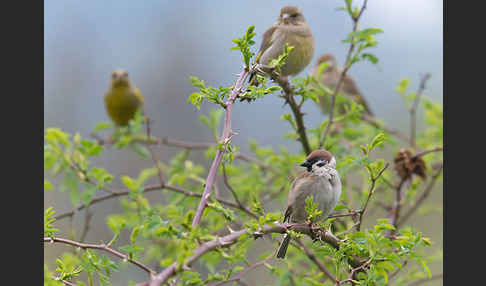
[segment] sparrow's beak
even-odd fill
[[[282,19],[285,24],[289,24],[289,16],[290,18],[289,14],[283,14],[282,17]]]
[[[300,165],[300,166],[308,168],[312,166],[312,164],[310,162],[306,161],[305,162]]]

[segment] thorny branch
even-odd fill
[[[232,136],[231,124],[232,112],[233,104],[235,100],[242,91],[243,84],[245,80],[249,73],[248,69],[244,69],[240,74],[236,83],[234,87],[231,91],[229,98],[225,104],[226,105],[225,112],[225,118],[224,125],[220,141],[224,144],[224,149],[218,149],[218,150],[212,164],[207,177],[203,194],[199,205],[197,209],[192,222],[192,226],[196,226],[200,221],[202,217],[205,208],[209,199],[211,193],[211,189],[214,183],[215,179],[216,173],[221,162],[223,154],[225,151],[226,146],[229,142],[230,136]]]
[[[200,246],[193,250],[193,255],[185,261],[183,267],[179,268],[175,263],[166,268],[153,279],[153,280],[138,284],[140,286],[159,286],[167,282],[169,278],[184,270],[184,268],[188,268],[206,253],[215,249],[230,246],[236,243],[241,235],[249,232],[249,229],[240,229],[242,230],[235,231],[225,236],[217,238],[202,244]],[[250,233],[256,238],[262,237],[263,235],[271,233],[285,233],[290,230],[313,236],[317,240],[327,243],[338,250],[342,241],[329,232],[317,227],[310,226],[305,223],[301,224],[297,223],[279,223],[277,222],[272,225],[267,225],[260,230]],[[357,257],[350,257],[349,263],[353,267],[359,267],[362,263]]]
[[[120,258],[137,266],[147,272],[151,277],[157,273],[143,264],[133,259],[131,259],[126,255],[112,248],[111,248],[104,244],[90,244],[82,243],[62,238],[54,237],[55,238],[48,237],[44,237],[44,243],[61,243],[70,245],[84,249],[95,249],[104,251],[112,254]]]

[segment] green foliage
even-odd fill
[[[321,215],[322,211],[317,208],[318,207],[318,203],[313,201],[314,198],[312,196],[308,196],[305,200],[305,209],[308,214],[308,221],[312,223],[317,218]]]
[[[93,132],[112,131],[109,143],[84,138],[78,133],[70,134],[58,128],[45,129],[44,160],[46,176],[59,177],[60,180],[44,179],[44,190],[64,192],[70,196],[73,209],[81,204],[90,205],[100,196],[110,196],[112,183],[118,186],[114,197],[119,197],[122,209],[103,218],[113,235],[106,245],[124,254],[127,258],[116,263],[95,249],[67,251],[56,261],[56,273],[51,273],[45,265],[45,285],[62,285],[60,279],[82,285],[109,285],[111,275],[121,267],[134,266],[130,260],[135,259],[146,265],[159,265],[164,268],[175,263],[179,279],[178,285],[206,285],[212,282],[230,279],[251,265],[250,258],[255,249],[259,249],[259,261],[273,254],[273,248],[261,250],[265,245],[258,236],[264,227],[275,226],[282,218],[286,198],[293,180],[302,170],[299,166],[307,155],[301,150],[291,152],[285,147],[274,148],[263,146],[253,139],[248,142],[249,154],[240,153],[243,149],[230,140],[223,143],[220,137],[221,120],[232,88],[214,87],[195,77],[191,77],[189,82],[198,89],[186,100],[199,109],[205,99],[219,107],[199,117],[202,124],[209,128],[215,143],[194,155],[196,150],[185,148],[171,157],[166,163],[158,162],[164,176],[165,189],[159,189],[147,182],[158,175],[158,166],[142,169],[134,174],[113,174],[106,168],[92,163],[93,158],[104,156],[105,144],[110,144],[118,149],[131,149],[143,158],[150,157],[145,142],[162,142],[154,137],[148,138],[143,129],[144,117],[140,112],[127,127],[117,128],[106,122],[97,123]],[[352,269],[351,260],[356,257],[365,263],[365,272],[359,272],[354,278],[359,285],[399,285],[430,276],[429,263],[442,259],[441,255],[426,255],[424,250],[432,245],[432,241],[416,229],[391,225],[388,219],[369,220],[358,232],[350,216],[326,220],[326,227],[341,239],[338,249],[323,241],[311,242],[307,235],[288,229],[291,238],[299,238],[332,273],[338,280],[345,280]],[[390,168],[382,173],[389,159],[385,160],[381,151],[397,151],[403,142],[394,140],[394,135],[363,120],[363,106],[343,95],[337,93],[336,106],[345,106],[344,113],[335,115],[331,130],[323,146],[337,158],[337,168],[344,188],[335,212],[344,213],[359,210],[370,196],[370,206],[377,201],[384,204],[393,203],[397,174]],[[274,276],[277,285],[333,285],[303,251],[290,246],[284,263],[276,264],[270,260],[263,264],[264,271]],[[423,112],[424,124],[423,132],[417,134],[416,142],[419,147],[427,149],[443,146],[443,106],[422,95],[423,107],[416,112]],[[311,76],[293,78],[294,98],[303,111],[306,102],[318,103],[331,98],[333,91]],[[366,28],[349,34],[344,41],[355,46],[347,68],[362,59],[376,64],[379,60],[366,50],[377,45],[375,36],[383,32],[380,28]],[[223,157],[224,169],[220,166],[217,170],[217,183],[213,186],[202,220],[197,226],[191,226],[204,188],[209,166],[218,150],[225,150]],[[216,240],[232,231],[244,228],[248,229],[234,244],[215,248],[204,254],[188,269],[185,264],[205,242]],[[250,61],[254,54],[250,49],[254,44],[255,28],[251,25],[242,37],[232,41],[237,45],[231,49],[241,51],[245,68],[249,69]],[[268,86],[265,77],[256,74],[259,86],[247,86],[239,98],[258,99],[280,90],[280,86]],[[306,129],[311,148],[316,150],[329,123],[326,117],[321,122]],[[406,190],[403,207],[413,206],[425,183],[418,178]],[[304,200],[309,221],[323,225],[317,203],[311,195]],[[283,111],[280,119],[289,123],[290,129],[284,137],[292,141],[299,140],[296,120],[289,111]],[[53,227],[54,212],[51,206],[44,213],[44,236],[52,238],[61,231]],[[405,79],[398,83],[397,91],[409,106],[416,95],[408,92],[409,81]],[[286,45],[284,53],[270,64],[277,72],[294,48]],[[354,20],[359,14],[359,8],[353,6],[352,0],[346,0],[344,9]],[[443,159],[439,152],[423,157],[428,165]],[[406,260],[411,271],[401,271],[393,280],[391,275],[401,268]],[[282,235],[273,233],[267,241],[271,243]],[[380,190],[379,196],[369,192],[372,181],[376,185],[372,192]],[[319,75],[328,67],[326,62],[319,67]],[[153,195],[149,200],[146,194],[150,191]],[[234,195],[245,208],[241,209]],[[379,213],[384,218],[389,213]],[[57,186],[50,182],[60,182]]]
[[[281,55],[279,55],[277,59],[271,59],[270,62],[270,67],[275,68],[277,72],[281,73],[280,72],[280,68],[285,64],[288,57],[294,48],[293,46],[289,46],[288,43],[286,43]]]
[[[60,231],[58,229],[54,228],[52,224],[55,220],[53,217],[52,219],[52,217],[54,213],[53,207],[49,207],[49,208],[45,210],[44,219],[44,236],[47,236],[53,238],[55,233]]]
[[[254,55],[254,53],[250,51],[250,47],[256,43],[252,40],[255,35],[257,34],[253,31],[255,31],[255,27],[253,25],[248,27],[244,35],[240,38],[233,39],[233,43],[237,44],[236,45],[235,47],[231,48],[231,50],[238,50],[242,53],[243,61],[245,65],[245,68],[248,69],[249,67],[250,60]]]

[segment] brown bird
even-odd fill
[[[288,199],[283,222],[289,221],[295,223],[301,223],[307,220],[308,214],[305,208],[305,201],[308,196],[313,196],[313,201],[317,203],[317,208],[323,213],[316,219],[321,220],[325,220],[334,209],[339,200],[342,187],[339,175],[336,169],[336,161],[333,155],[324,149],[315,150],[309,154],[305,162],[300,165],[308,170],[300,174],[293,182],[288,195]],[[284,258],[291,238],[287,233],[278,250],[277,258]]]
[[[284,65],[280,67],[280,75],[283,76],[295,75],[302,71],[310,62],[314,53],[314,37],[306,20],[300,9],[295,6],[285,6],[280,9],[280,14],[275,23],[263,34],[260,49],[257,55],[256,62],[265,65],[269,65],[272,59],[277,59],[283,53],[286,44],[295,48],[289,54]],[[258,81],[255,80],[254,73],[250,77],[250,84],[254,85],[258,85]]]
[[[333,91],[337,85],[342,72],[343,70],[338,67],[336,59],[333,55],[328,53],[320,56],[311,73],[314,78]],[[356,102],[363,105],[365,114],[373,116],[373,114],[368,104],[358,89],[356,84],[353,78],[345,74],[340,90],[340,93],[345,96],[352,98]],[[331,100],[331,95],[320,97],[320,106],[322,111],[328,113],[330,112]],[[318,79],[318,74],[319,66],[325,62],[329,63],[329,64],[322,73],[321,77]],[[345,113],[344,105],[336,106],[336,111],[341,114]]]

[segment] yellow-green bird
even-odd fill
[[[128,70],[117,69],[112,72],[112,76],[110,86],[104,97],[105,107],[108,114],[112,121],[118,126],[126,126],[130,120],[134,118],[136,113],[143,105],[144,99],[140,91],[136,88],[132,86],[128,77]]]
[[[281,66],[280,75],[284,77],[297,74],[303,70],[310,62],[314,53],[314,37],[309,26],[300,9],[295,6],[285,6],[280,9],[280,14],[275,23],[263,34],[261,46],[256,58],[256,62],[265,65],[269,65],[272,59],[277,59],[284,51],[286,44],[295,48],[289,54],[284,65]],[[250,79],[250,84],[259,85],[253,76]]]
[[[320,56],[313,68],[311,75],[317,80],[333,91],[336,87],[342,72],[342,70],[338,67],[336,59],[332,54],[328,53]],[[340,93],[351,98],[356,102],[364,106],[364,113],[373,116],[373,114],[368,104],[358,89],[356,84],[353,78],[345,74],[340,90]],[[320,106],[322,111],[329,113],[331,104],[331,96],[326,97],[320,97]],[[326,61],[328,65],[322,73],[320,78],[318,78],[318,74],[319,66]],[[341,114],[345,113],[344,105],[339,106],[335,105],[335,111]]]

